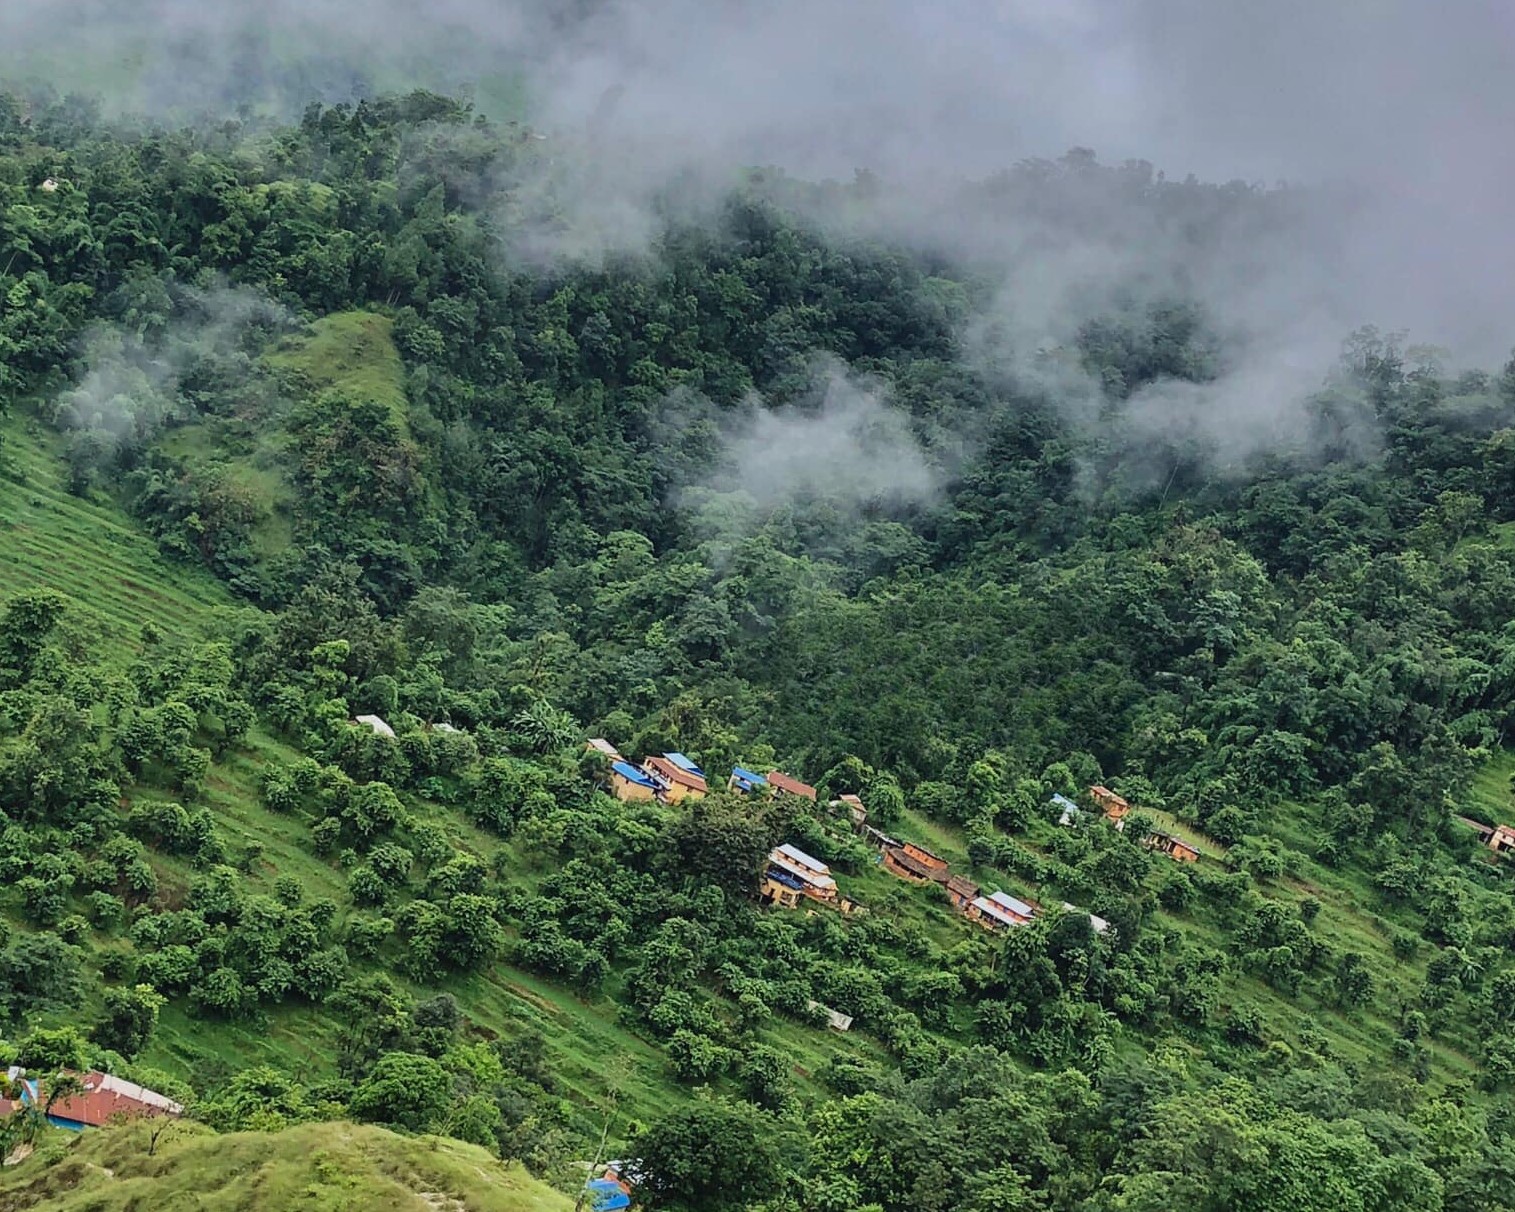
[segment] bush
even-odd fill
[[[353,1118],[423,1132],[433,1130],[440,1126],[450,1101],[451,1083],[441,1065],[432,1058],[409,1052],[390,1052],[381,1056],[353,1093],[349,1106]]]

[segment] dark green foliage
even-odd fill
[[[370,1072],[357,1086],[348,1104],[355,1118],[423,1132],[437,1127],[450,1102],[447,1073],[438,1062],[427,1056],[395,1051],[380,1056]]]
[[[681,1210],[685,1212],[720,1212],[744,1208],[771,1192],[779,1177],[778,1157],[771,1142],[772,1132],[752,1108],[729,1102],[697,1103],[668,1114],[647,1128],[634,1143],[639,1196],[649,1208]]]
[[[0,1017],[13,1025],[34,1010],[58,1008],[71,1004],[78,995],[80,987],[80,970],[76,951],[54,935],[44,934],[15,937],[0,953]]]
[[[140,985],[131,988],[110,988],[105,991],[103,1018],[92,1028],[90,1035],[92,1041],[129,1059],[135,1058],[148,1043],[157,1025],[158,1013],[164,1001],[150,986]]]
[[[0,1022],[29,1064],[96,1063],[68,1022],[84,1013],[94,1052],[195,1068],[215,1127],[256,1129],[340,1114],[460,1136],[576,1184],[608,1118],[616,1153],[640,1158],[638,1200],[650,1208],[989,1209],[1340,1208],[1377,1212],[1511,1206],[1503,1099],[1515,1080],[1515,916],[1502,866],[1451,815],[1515,816],[1497,761],[1515,720],[1514,379],[1445,374],[1394,336],[1355,333],[1296,444],[1215,475],[1197,443],[1116,440],[1142,387],[1220,374],[1232,351],[1192,300],[1120,300],[1045,357],[1098,392],[1102,428],[1086,428],[1043,389],[988,373],[964,341],[995,291],[972,266],[821,232],[814,207],[864,205],[877,182],[825,187],[754,175],[700,227],[670,223],[645,262],[535,266],[499,257],[496,197],[534,149],[452,101],[419,95],[311,109],[297,126],[128,134],[47,98],[0,114],[0,283],[0,401],[63,428],[69,487],[106,510],[122,500],[172,560],[205,566],[245,602],[198,637],[156,618],[116,645],[60,595],[28,587],[0,612]],[[933,491],[912,504],[782,489],[782,450],[746,466],[736,457],[752,390],[799,417],[824,413],[820,354],[863,383],[932,471]],[[1275,192],[1174,182],[1073,154],[1018,166],[983,191],[1008,213],[1070,214],[1115,198],[1202,242],[1275,217]],[[1034,924],[995,936],[951,915],[941,890],[889,883],[831,798],[859,794],[873,826],[950,851],[955,870],[1041,902]],[[640,756],[680,748],[705,763],[714,794],[678,804],[616,803],[585,730]],[[754,899],[769,848],[787,839],[824,858],[868,912],[760,910]],[[232,1075],[203,1041],[307,1048],[303,1085],[265,1066]],[[736,763],[817,782],[822,803],[724,794]],[[1137,803],[1123,833],[1047,804],[1108,781]],[[1182,866],[1142,846],[1148,826],[1204,835],[1205,861]],[[621,1048],[635,1068],[625,1114],[602,1057]],[[57,164],[78,184],[41,199],[33,186]],[[213,340],[208,314],[224,303],[250,312]],[[103,365],[125,385],[110,402],[92,398]],[[812,1002],[855,1017],[843,1037]]]

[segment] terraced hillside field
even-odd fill
[[[199,633],[213,609],[234,604],[230,594],[204,571],[168,561],[149,538],[111,504],[82,499],[68,492],[57,440],[23,419],[14,417],[0,424],[0,600],[29,589],[46,586],[64,593],[113,641],[135,641],[144,623],[151,622],[169,637],[182,638]]]

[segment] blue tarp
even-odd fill
[[[587,1184],[587,1188],[591,1194],[593,1212],[612,1212],[629,1207],[631,1202],[629,1195],[614,1181],[607,1179],[594,1179]]]
[[[769,866],[767,873],[769,878],[794,890],[802,891],[805,887],[805,883],[795,874],[776,866]]]

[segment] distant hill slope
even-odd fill
[[[22,419],[0,421],[0,599],[42,586],[55,589],[71,597],[113,639],[135,641],[142,625],[149,621],[174,639],[198,635],[210,611],[235,602],[230,592],[205,570],[170,562],[138,524],[110,504],[83,499],[68,492],[58,438],[34,433]]]
[[[206,1212],[278,1212],[294,1208],[316,1212],[350,1209],[371,1212],[551,1212],[572,1207],[572,1201],[473,1145],[432,1137],[408,1138],[376,1127],[339,1122],[302,1125],[274,1133],[252,1132],[218,1135],[199,1125],[182,1123],[169,1128],[150,1157],[148,1126],[136,1125],[88,1133],[70,1143],[55,1136],[21,1164],[0,1170],[0,1208],[40,1212],[124,1212],[128,1209],[200,1209]]]

